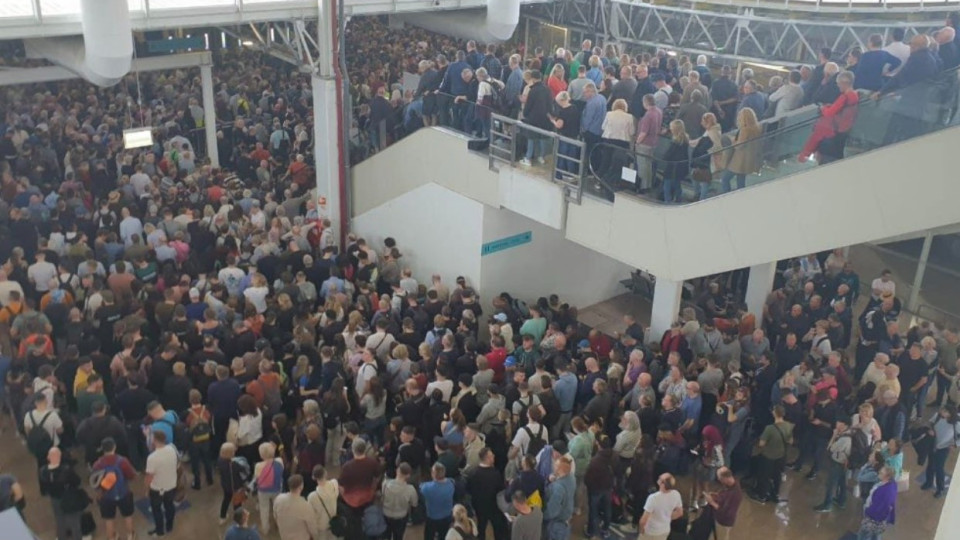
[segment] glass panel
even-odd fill
[[[252,4],[275,3],[299,4],[301,5],[311,3],[303,0],[243,0],[243,4]]]
[[[143,4],[144,0],[128,0],[128,4],[130,12],[138,12],[143,11],[144,7]]]
[[[236,0],[150,0],[149,5],[151,10],[178,9],[184,9],[204,7],[232,6],[236,4]]]
[[[80,0],[40,0],[40,4],[41,14],[45,17],[50,16],[67,15],[80,14]]]
[[[0,18],[28,17],[33,16],[33,9],[32,0],[2,0],[0,3]]]
[[[876,99],[863,94],[856,108],[848,108],[831,119],[821,117],[818,109],[813,108],[788,118],[766,123],[760,136],[737,144],[734,132],[723,135],[722,149],[705,153],[690,148],[686,158],[681,158],[684,148],[672,147],[669,136],[661,135],[657,148],[645,151],[619,147],[603,142],[588,150],[592,183],[587,181],[587,188],[608,200],[613,200],[613,192],[633,193],[654,202],[689,203],[707,197],[777,179],[815,167],[818,159],[821,165],[958,124],[958,71],[954,69]],[[638,180],[635,184],[620,179],[623,165],[637,171]],[[798,159],[801,154],[811,156],[806,162]]]

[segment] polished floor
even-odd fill
[[[737,539],[763,538],[767,540],[838,540],[847,532],[857,530],[861,509],[859,503],[851,500],[845,510],[826,514],[815,513],[812,509],[822,496],[824,476],[812,481],[805,480],[801,474],[789,472],[782,490],[784,501],[777,505],[762,505],[745,497],[732,538]],[[49,501],[39,495],[34,462],[23,445],[12,435],[6,418],[6,429],[0,439],[0,472],[15,474],[23,484],[27,499],[26,521],[40,540],[55,540],[55,530]],[[915,482],[898,500],[897,524],[884,536],[884,540],[912,540],[933,539],[939,519],[944,499],[934,499],[930,492],[923,492]],[[190,491],[188,498],[190,508],[178,514],[174,531],[165,537],[175,540],[218,539],[223,537],[226,527],[218,525],[217,515],[220,499],[219,488],[205,488],[200,491]],[[145,516],[138,513],[135,520],[138,537],[145,540],[150,523]],[[921,473],[911,448],[907,448],[905,469],[912,471],[914,478]],[[574,538],[582,538],[584,515],[575,519]],[[410,540],[422,538],[422,529],[410,528],[405,537]],[[689,498],[689,481],[681,481],[681,489],[686,503]],[[259,514],[252,500],[247,503],[253,521]],[[136,482],[134,492],[143,498],[142,483]],[[106,538],[101,525],[94,538]],[[948,470],[954,470],[956,456],[952,456]],[[278,539],[275,529],[267,538]]]

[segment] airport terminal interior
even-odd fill
[[[680,540],[945,540],[960,537],[960,492],[950,481],[960,470],[960,194],[951,150],[960,147],[960,0],[0,0],[0,540],[334,540],[556,540],[579,539]]]

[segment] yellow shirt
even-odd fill
[[[95,372],[91,370],[90,374],[81,369],[78,369],[75,378],[74,382],[73,391],[75,396],[81,392],[86,390],[88,386],[88,377]]]

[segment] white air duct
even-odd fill
[[[520,0],[487,0],[486,14],[482,9],[426,12],[396,17],[408,24],[462,39],[473,39],[483,43],[497,43],[511,38],[519,22],[520,8]]]
[[[102,87],[112,86],[118,83],[130,70],[133,52],[133,42],[128,0],[81,0],[81,19],[83,36],[33,39],[24,40],[28,58],[45,58],[73,72],[92,83]]]

